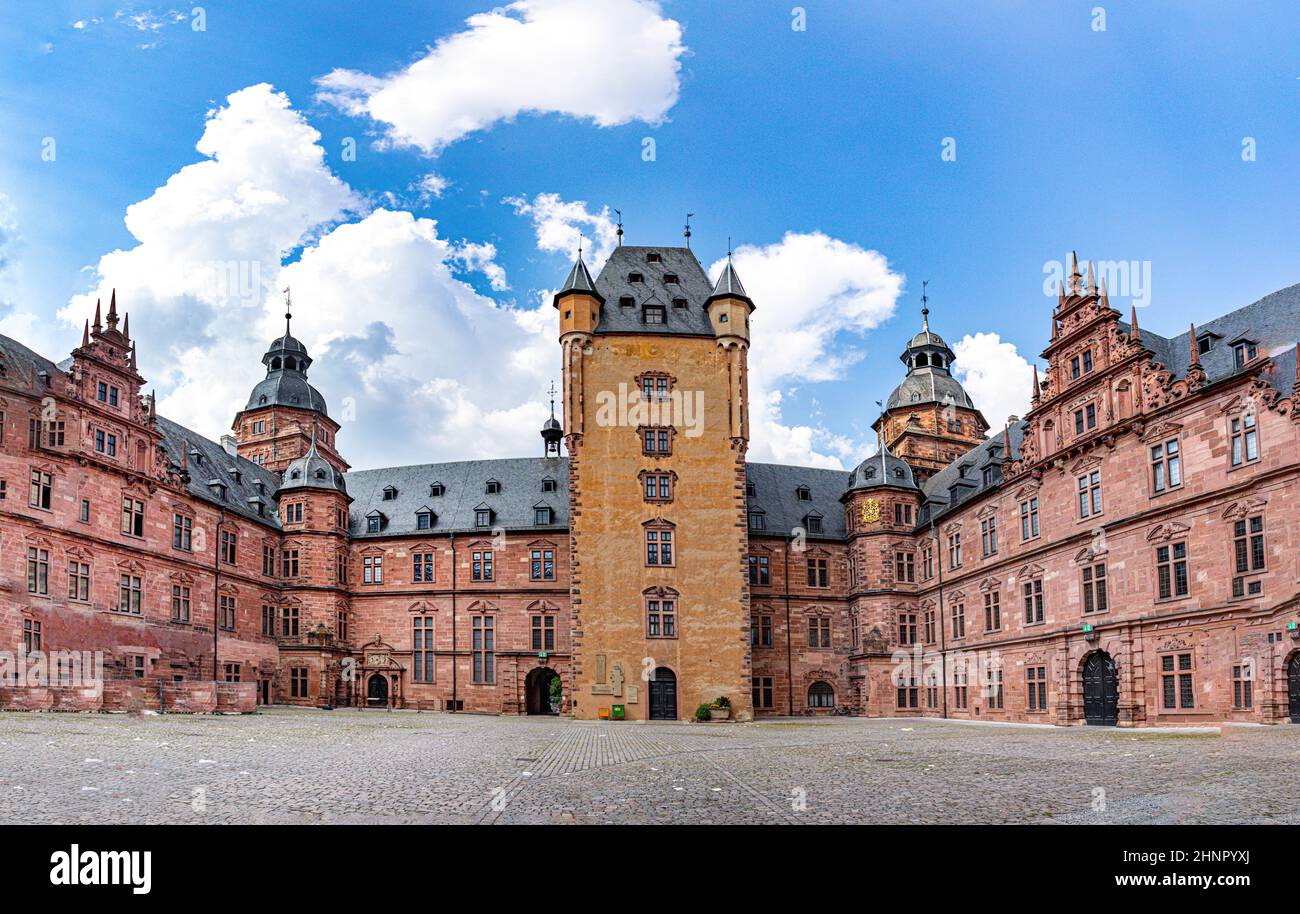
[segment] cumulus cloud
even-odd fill
[[[962,337],[953,347],[956,356],[955,375],[990,424],[992,434],[1000,431],[1009,415],[1023,417],[1029,408],[1032,383],[1032,364],[1019,354],[1014,344],[1002,341],[999,334],[982,332]]]
[[[506,197],[502,202],[513,207],[516,214],[530,218],[533,223],[538,250],[549,253],[558,253],[572,258],[576,252],[580,235],[584,240],[585,259],[593,270],[597,270],[617,244],[616,224],[607,205],[597,211],[590,210],[586,201],[564,201],[556,193],[539,193],[530,200],[522,196]]]
[[[842,379],[863,353],[842,335],[861,337],[892,316],[905,276],[892,270],[883,254],[817,232],[803,233],[788,232],[779,242],[765,246],[741,246],[732,256],[741,281],[756,304],[750,357],[751,459],[839,468],[863,454],[868,444],[831,431],[820,419],[794,424],[783,417],[783,402],[791,384]],[[720,259],[709,268],[715,278],[726,261]]]
[[[345,427],[339,443],[354,466],[534,453],[545,412],[542,391],[559,370],[552,325],[537,313],[504,308],[456,276],[457,271],[481,271],[494,289],[509,288],[492,244],[441,239],[435,221],[381,208],[350,222],[364,206],[361,198],[327,169],[317,133],[273,88],[261,84],[237,92],[208,117],[198,149],[206,158],[180,169],[148,198],[127,208],[126,224],[138,243],[99,258],[94,290],[71,300],[59,315],[76,329],[116,287],[120,308],[130,311],[142,371],[160,391],[160,412],[213,438],[224,432],[264,370],[258,362],[269,341],[284,331],[281,289],[292,288],[295,334],[307,344],[315,361],[309,374]],[[297,261],[282,267],[283,258],[299,250]]]
[[[318,98],[351,115],[370,118],[384,125],[381,145],[418,148],[430,156],[466,135],[525,113],[567,115],[607,127],[637,121],[660,123],[678,99],[680,59],[685,52],[680,24],[662,16],[658,5],[650,0],[519,0],[513,4],[470,16],[464,30],[439,40],[426,55],[405,69],[383,77],[339,68],[317,79]]]

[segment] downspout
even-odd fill
[[[214,649],[213,660],[213,682],[219,681],[218,670],[219,608],[219,583],[220,541],[221,529],[225,521],[225,512],[223,507],[219,507],[219,516],[214,539],[214,563],[213,568],[214,576],[213,613],[213,645]]]
[[[789,552],[794,536],[787,535],[786,547],[784,551],[784,595],[787,637],[787,671],[788,703],[789,715],[794,716],[793,693],[792,644],[792,630],[791,626]]]
[[[451,589],[452,652],[452,710],[456,710],[458,697],[458,667],[457,644],[456,604],[457,558],[456,553],[455,534],[453,530],[450,535],[452,566]]]

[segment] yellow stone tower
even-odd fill
[[[572,554],[573,714],[591,720],[621,705],[628,720],[690,718],[698,705],[725,695],[736,719],[752,718],[746,569],[745,460],[748,439],[747,364],[751,303],[729,261],[715,286],[689,248],[619,246],[593,281],[580,255],[554,302],[559,314],[563,364],[564,433],[570,461],[570,529]]]

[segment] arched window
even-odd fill
[[[816,709],[829,709],[835,707],[833,687],[824,681],[816,681],[808,688],[808,707]]]
[[[271,370],[280,370],[281,366],[281,359],[278,357],[274,357],[271,361]]]
[[[928,355],[924,353],[920,353],[915,356],[915,368],[927,367],[929,363]]]
[[[296,361],[291,358],[285,360],[285,369],[291,371],[296,369]]]

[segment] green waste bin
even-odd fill
[[[621,704],[616,704],[612,706],[611,712],[612,710],[611,717],[614,719],[625,719],[625,706]]]

